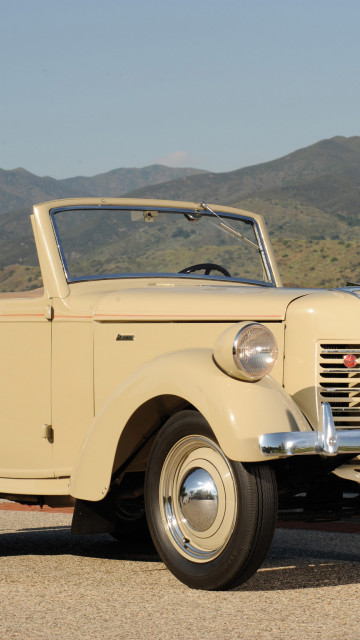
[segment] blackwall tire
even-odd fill
[[[277,513],[277,490],[274,472],[268,464],[243,464],[229,460],[221,450],[208,423],[197,411],[183,411],[170,418],[159,433],[154,443],[148,463],[145,484],[145,502],[148,524],[154,544],[160,556],[171,572],[181,581],[193,589],[222,590],[232,588],[244,582],[255,573],[263,561],[273,538]]]

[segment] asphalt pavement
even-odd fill
[[[152,548],[124,548],[108,535],[72,537],[70,533],[71,514],[65,513],[0,510],[0,595],[1,599],[0,640],[65,640],[69,639],[90,640],[266,640],[270,639],[291,640],[360,640],[360,534],[294,529],[277,529],[272,547],[262,568],[245,585],[229,592],[207,592],[191,590],[177,581],[160,561]]]

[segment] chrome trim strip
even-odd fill
[[[360,287],[355,285],[350,288],[344,287],[343,287],[332,289],[335,291],[340,291],[354,296],[358,298],[359,298],[360,291]]]
[[[321,350],[320,357],[324,354],[330,354],[339,355],[346,354],[344,355],[351,354],[360,354],[360,349],[326,349],[322,348]]]
[[[343,412],[352,413],[360,413],[360,407],[338,407],[336,406],[332,408],[334,414],[335,413],[339,413]],[[349,400],[355,401],[355,398],[350,398]]]
[[[90,276],[86,275],[75,278],[67,278],[68,284],[87,281],[93,281],[117,279],[149,278],[150,279],[155,278],[159,279],[168,278],[178,279],[179,278],[198,280],[202,280],[208,283],[214,280],[223,282],[226,284],[227,282],[243,284],[251,284],[260,286],[273,288],[276,285],[262,281],[251,280],[243,278],[229,278],[218,276],[209,276],[189,274],[155,272],[157,273],[132,273],[104,274],[96,276]]]
[[[360,374],[360,369],[358,366],[353,368],[345,368],[345,365],[343,369],[329,368],[322,368],[322,364],[320,362],[320,367],[321,367],[320,371],[320,375],[325,374],[344,374],[355,373]]]
[[[53,225],[54,233],[61,261],[63,266],[65,277],[68,283],[70,282],[68,268],[65,256],[62,247],[60,240],[59,234],[54,215],[53,214],[51,210],[50,214],[51,220]]]
[[[321,386],[320,390],[320,394],[322,395],[330,393],[346,394],[353,393],[360,393],[360,388],[358,387],[348,387],[344,388],[332,387]]]
[[[321,419],[318,431],[300,432],[284,432],[264,434],[259,438],[259,445],[261,453],[266,456],[289,457],[295,455],[316,455],[333,456],[339,453],[360,453],[360,430],[348,430],[336,431],[330,404],[328,403],[322,403],[322,408]]]

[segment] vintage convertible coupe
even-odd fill
[[[227,589],[243,583],[259,568],[271,543],[279,506],[286,516],[335,518],[359,512],[360,454],[360,294],[356,288],[330,291],[283,288],[262,217],[239,209],[189,202],[86,198],[54,201],[35,206],[31,218],[44,289],[0,295],[0,497],[18,502],[75,506],[72,528],[74,533],[108,532],[118,539],[143,541],[149,533],[159,554],[173,574],[192,588]]]

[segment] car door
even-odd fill
[[[45,478],[53,476],[51,413],[51,315],[48,299],[30,292],[26,294],[0,294],[0,473],[0,477],[9,478]]]

